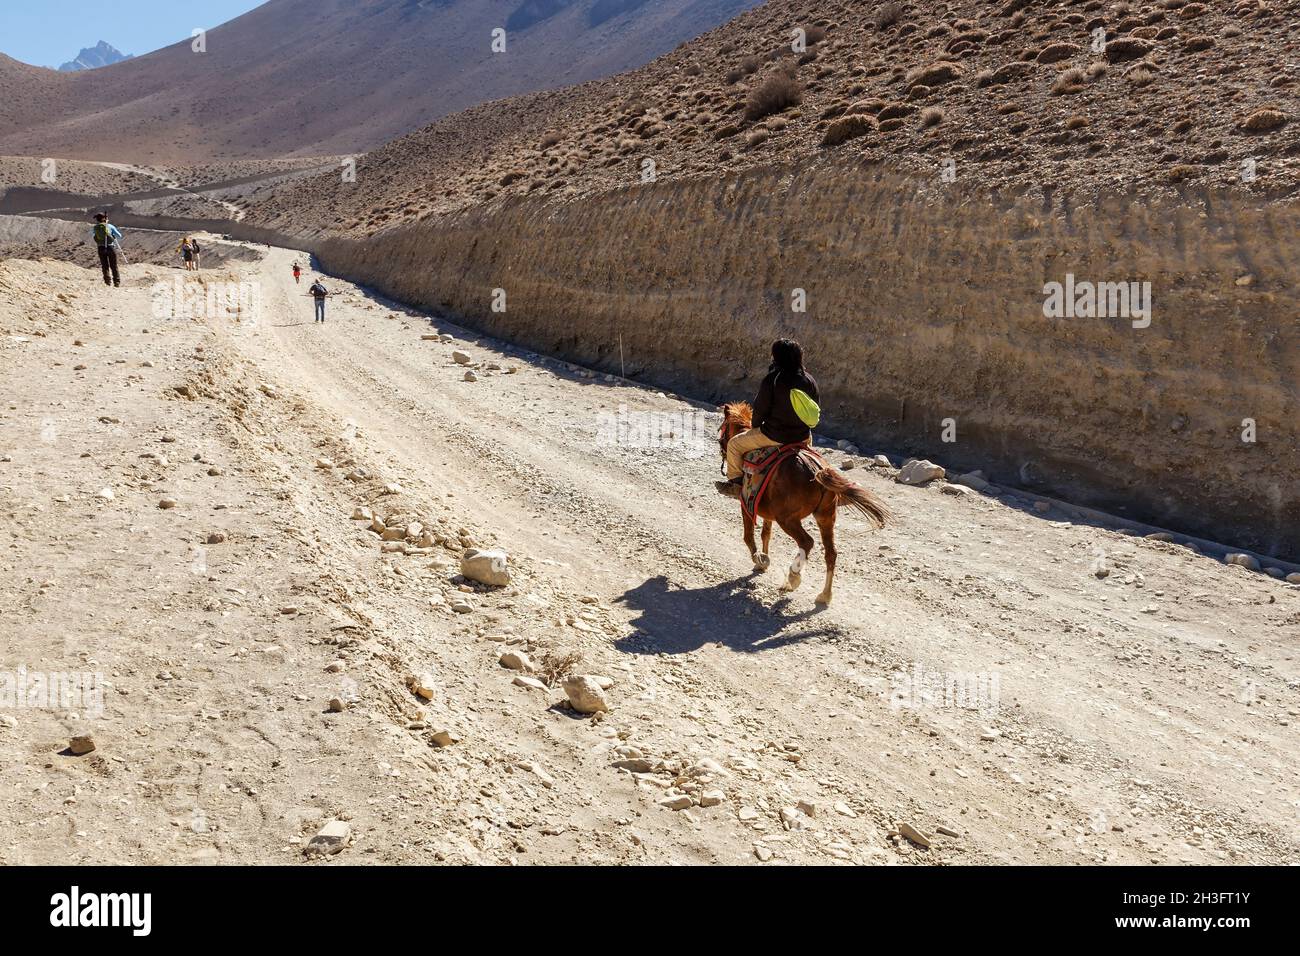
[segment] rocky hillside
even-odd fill
[[[448,118],[368,155],[354,184],[326,176],[266,204],[265,221],[363,234],[482,202],[536,195],[568,199],[643,182],[650,162],[659,181],[786,163],[880,163],[934,182],[1003,191],[1043,185],[1054,191],[1107,195],[1118,189],[1179,195],[1218,185],[1268,196],[1294,195],[1299,171],[1300,0],[1251,0],[1214,4],[1167,0],[952,0],[938,3],[774,0],[636,71],[574,88],[490,103]]]
[[[1300,263],[1293,243],[1300,150],[1292,53],[1299,0],[1209,5],[1168,0],[1108,4],[1093,0],[960,0],[937,5],[774,0],[650,65],[617,78],[467,110],[367,156],[353,184],[329,175],[288,186],[252,213],[257,222],[310,241],[327,267],[414,304],[453,311],[480,329],[609,371],[624,370],[704,399],[751,395],[772,336],[798,335],[822,372],[824,429],[1023,487],[1279,556],[1300,554],[1300,497],[1290,477],[1300,465],[1294,382],[1300,381]],[[1079,281],[1146,291],[1146,319],[1104,302],[1085,317],[1049,316],[1045,290]],[[499,289],[509,294],[507,311],[493,307]]]
[[[450,113],[490,99],[575,83],[638,66],[754,4],[755,0],[549,0],[319,0],[273,0],[205,35],[198,53],[188,37],[163,50],[93,72],[57,73],[0,57],[0,153],[139,162],[190,163],[219,159],[348,154],[370,148]],[[504,50],[493,51],[494,30],[504,30]]]

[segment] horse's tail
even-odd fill
[[[836,496],[837,507],[850,507],[877,527],[882,527],[894,517],[883,502],[865,489],[849,481],[834,467],[824,467],[815,474],[815,481]]]

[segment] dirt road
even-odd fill
[[[348,820],[353,842],[334,862],[1277,863],[1297,858],[1300,589],[1172,544],[1095,527],[1056,507],[1043,513],[1016,496],[903,486],[859,455],[849,475],[886,500],[898,520],[876,533],[842,511],[836,602],[819,610],[820,549],[792,597],[777,591],[795,548],[777,531],[771,571],[756,575],[741,540],[737,508],[712,490],[718,464],[712,411],[640,386],[523,353],[377,300],[337,279],[324,326],[289,273],[296,253],[273,249],[262,263],[201,281],[257,284],[262,310],[166,320],[151,315],[151,287],[180,273],[136,265],[116,297],[90,272],[54,263],[0,265],[0,357],[7,387],[0,425],[0,495],[8,525],[0,575],[0,670],[104,672],[104,713],[0,706],[0,755],[8,771],[0,813],[0,862],[303,861],[303,846],[327,819]],[[609,714],[583,719],[562,705],[563,691],[523,686],[499,658],[583,655],[577,671],[611,678]],[[515,580],[502,590],[463,583],[457,553],[490,544],[510,552]],[[385,541],[356,513],[414,533]],[[87,757],[60,752],[83,731],[98,745]],[[411,675],[433,678],[427,702],[406,686]],[[928,837],[929,847],[896,833],[902,823]],[[441,748],[430,740],[441,729],[460,739]]]

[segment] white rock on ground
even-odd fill
[[[987,481],[982,472],[974,471],[957,477],[951,480],[961,486],[967,487],[976,491],[983,492],[990,488],[990,483]]]
[[[930,838],[910,824],[906,822],[899,822],[896,827],[900,835],[915,844],[924,848],[928,848],[932,845]]]
[[[461,572],[464,577],[497,587],[508,585],[511,579],[507,553],[500,550],[468,550],[461,556]]]
[[[534,670],[534,666],[527,654],[523,652],[511,651],[507,651],[500,656],[499,663],[504,667],[513,670],[528,672]]]
[[[304,849],[304,853],[311,855],[330,855],[337,854],[345,848],[351,840],[351,825],[344,821],[331,820],[321,828]]]
[[[434,680],[431,674],[425,673],[413,677],[408,685],[413,693],[426,700],[431,700],[435,695]]]
[[[580,713],[589,714],[609,711],[609,705],[599,684],[595,678],[585,675],[576,675],[564,679],[562,686],[572,708]]]
[[[1252,571],[1260,571],[1260,566],[1259,561],[1251,555],[1243,553],[1230,553],[1225,556],[1225,563],[1231,564],[1244,567]]]
[[[927,460],[912,460],[903,465],[896,478],[896,482],[916,486],[923,485],[932,480],[944,477],[946,473],[943,468]]]

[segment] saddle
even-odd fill
[[[747,516],[754,520],[763,496],[778,467],[789,458],[797,456],[815,473],[825,466],[826,462],[806,443],[802,442],[758,449],[744,455],[742,461],[743,480],[741,490],[741,504]]]

